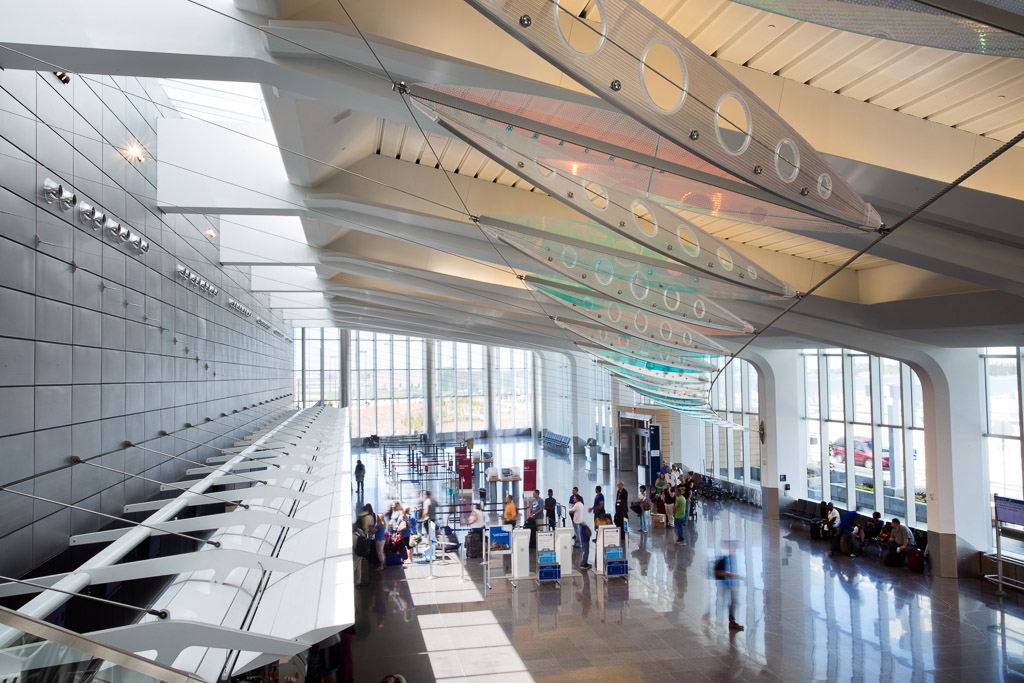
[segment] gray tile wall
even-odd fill
[[[0,484],[15,490],[117,516],[123,505],[152,495],[159,485],[85,464],[70,465],[72,455],[109,468],[161,481],[176,481],[189,464],[136,447],[125,449],[124,442],[198,461],[216,452],[185,440],[223,445],[239,435],[266,406],[232,412],[291,393],[292,351],[283,322],[268,311],[266,297],[251,294],[247,269],[219,267],[217,241],[203,233],[219,226],[215,219],[161,213],[156,206],[157,164],[156,119],[174,114],[157,82],[136,78],[75,76],[64,86],[51,73],[0,70]],[[17,576],[65,549],[71,535],[99,529],[107,520],[89,513],[0,491],[0,575]],[[77,207],[69,212],[43,200],[43,179],[51,177],[152,244],[143,256],[79,220]],[[221,290],[213,298],[175,279],[178,262],[194,270]],[[226,305],[231,296],[284,332],[284,338],[271,334]],[[141,164],[128,161],[121,151],[138,140],[151,158]],[[185,422],[200,423],[214,417],[200,429],[184,429]]]

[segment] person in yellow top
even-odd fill
[[[518,518],[518,511],[512,495],[506,495],[506,503],[503,518],[505,524],[515,526]]]

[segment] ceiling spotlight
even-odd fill
[[[66,72],[62,71],[55,71],[54,74],[62,83],[66,85],[70,83],[70,76]]]
[[[116,238],[121,230],[121,225],[117,222],[112,219],[108,219],[104,222],[104,227],[108,233],[111,238]]]
[[[96,210],[92,218],[93,224],[93,229],[98,230],[105,226],[107,219],[106,215],[102,211]]]
[[[62,185],[48,178],[44,179],[44,197],[47,203],[53,203],[63,194],[64,190]]]
[[[141,242],[141,237],[138,235],[130,232],[128,240],[128,245],[131,250],[138,253]]]
[[[205,231],[206,236],[207,236],[212,239],[217,237],[217,232],[211,227]]]
[[[132,143],[125,151],[125,155],[129,160],[140,164],[146,160],[145,151],[143,147],[138,143]]]
[[[150,243],[145,239],[141,239],[138,246],[138,250],[140,254],[145,254],[149,251],[150,247]]]
[[[132,234],[129,228],[121,226],[117,233],[117,237],[120,242],[126,242],[130,238]]]

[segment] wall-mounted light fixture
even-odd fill
[[[234,309],[241,314],[247,317],[251,317],[254,313],[250,309],[241,304],[232,298],[228,302],[229,306]]]
[[[215,229],[211,227],[204,232],[204,233],[208,238],[213,239],[217,237],[217,233]]]
[[[65,211],[69,210],[77,204],[77,196],[72,192],[50,178],[45,178],[43,188],[45,201],[51,204],[58,201],[61,209]]]
[[[54,74],[57,78],[62,84],[66,85],[70,83],[70,76],[66,72],[62,71],[55,71]]]
[[[181,264],[176,264],[176,275],[183,283],[199,289],[212,297],[217,296],[219,292],[218,288],[195,272]]]
[[[267,330],[271,330],[271,324],[260,316],[256,316],[255,323],[261,327]]]

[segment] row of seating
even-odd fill
[[[549,431],[545,431],[543,438],[543,449],[563,453],[570,448],[571,437],[559,435]]]
[[[820,503],[813,500],[800,499],[781,514],[785,516],[808,524],[819,524],[821,520]],[[928,538],[927,531],[910,528],[917,548],[923,551],[927,548]],[[885,551],[885,545],[876,539],[865,539],[865,550],[869,547],[874,547],[878,549],[878,556],[881,557]],[[859,525],[865,525],[869,521],[869,517],[860,514]],[[836,511],[841,519],[847,510],[835,507]],[[887,520],[883,516],[883,521]]]

